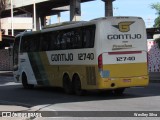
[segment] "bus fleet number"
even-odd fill
[[[131,57],[116,57],[117,61],[135,61],[135,57],[133,56]]]
[[[92,53],[79,53],[78,56],[78,60],[94,60],[94,54]]]

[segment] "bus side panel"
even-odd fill
[[[47,57],[47,52],[40,52],[40,56],[42,64],[41,62],[42,66],[43,64],[44,71],[45,73],[43,74],[46,74],[46,78],[48,81],[48,85],[51,86],[61,86],[62,83],[59,77],[59,66],[57,65],[50,65],[49,60],[50,59],[52,59]]]
[[[62,82],[64,73],[67,73],[69,76],[71,81],[72,79],[72,78],[75,73],[79,75],[81,81],[82,87],[82,89],[97,89],[97,85],[98,83],[96,77],[97,79],[98,70],[97,65],[91,64],[94,62],[83,65],[78,65],[75,61],[69,64],[63,65],[66,63],[64,62],[60,64],[58,65],[57,66],[56,62],[51,62],[51,55],[56,52],[38,52],[34,53],[29,53],[28,56],[28,63],[30,63],[30,65],[28,64],[20,65],[26,70],[25,72],[27,73],[29,80],[34,81],[36,81],[38,85],[43,85],[59,87],[63,87],[62,84],[63,86]],[[77,56],[75,52],[73,56]],[[32,73],[30,72],[33,71]],[[30,81],[29,83],[31,84]],[[53,53],[51,54],[49,53]],[[49,55],[50,57],[48,57]],[[24,56],[23,57],[24,59]],[[28,71],[29,70],[31,71]]]
[[[44,70],[44,66],[40,55],[40,52],[30,52],[32,53],[28,53],[29,58],[33,71],[37,81],[38,85],[49,85],[48,79],[46,73],[45,68]]]
[[[21,78],[22,81],[22,73],[25,73],[27,77],[27,80],[28,84],[32,84],[37,85],[37,83],[34,73],[32,64],[32,60],[31,62],[28,54],[29,53],[20,53],[19,64],[20,64],[19,67],[18,72]]]
[[[41,58],[43,62],[46,73],[47,75],[48,73],[49,82],[52,84],[50,85],[62,87],[62,84],[63,76],[65,73],[69,75],[71,82],[74,74],[78,74],[80,78],[83,90],[84,89],[96,89],[97,81],[96,77],[97,75],[97,70],[95,49],[93,48],[89,49],[70,50],[60,51],[50,51],[46,52],[47,54],[47,58],[45,54],[42,55]]]

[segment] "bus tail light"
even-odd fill
[[[102,57],[102,53],[100,56],[99,54],[98,61],[98,68],[102,70],[103,64]]]
[[[149,65],[149,53],[147,51],[147,65]]]

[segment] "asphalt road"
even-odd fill
[[[87,113],[84,115],[89,114],[90,117],[96,117],[96,112],[90,112],[92,111],[118,111],[116,112],[125,111],[160,111],[160,83],[153,83],[149,84],[149,86],[144,88],[138,87],[140,88],[132,88],[126,89],[126,90],[122,96],[116,96],[108,94],[105,92],[88,92],[86,96],[82,96],[68,95],[65,94],[62,89],[55,88],[41,87],[37,87],[34,89],[24,89],[21,84],[14,83],[12,77],[0,76],[0,105],[4,107],[5,106],[18,106],[24,108],[26,108],[26,110],[37,109],[35,110],[47,111],[91,111]],[[68,116],[71,116],[78,113],[75,112],[70,112]],[[14,111],[19,111],[15,107]],[[142,116],[141,120],[143,120],[145,116]],[[123,117],[124,112],[120,113]],[[0,110],[2,111],[3,109],[1,106]],[[158,120],[157,116],[154,120]],[[113,117],[110,118],[114,119]],[[70,118],[65,118],[68,119]],[[98,112],[97,113],[98,116]]]

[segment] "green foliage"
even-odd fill
[[[160,16],[156,18],[154,22],[155,22],[154,27],[156,28],[160,27]]]
[[[160,16],[160,2],[156,2],[158,3],[153,3],[151,6],[151,8],[156,10],[158,15]]]
[[[154,27],[157,27],[155,28],[160,27],[160,2],[156,2],[158,3],[153,3],[151,6],[151,8],[156,10],[156,14],[159,16],[155,19],[155,21]]]

